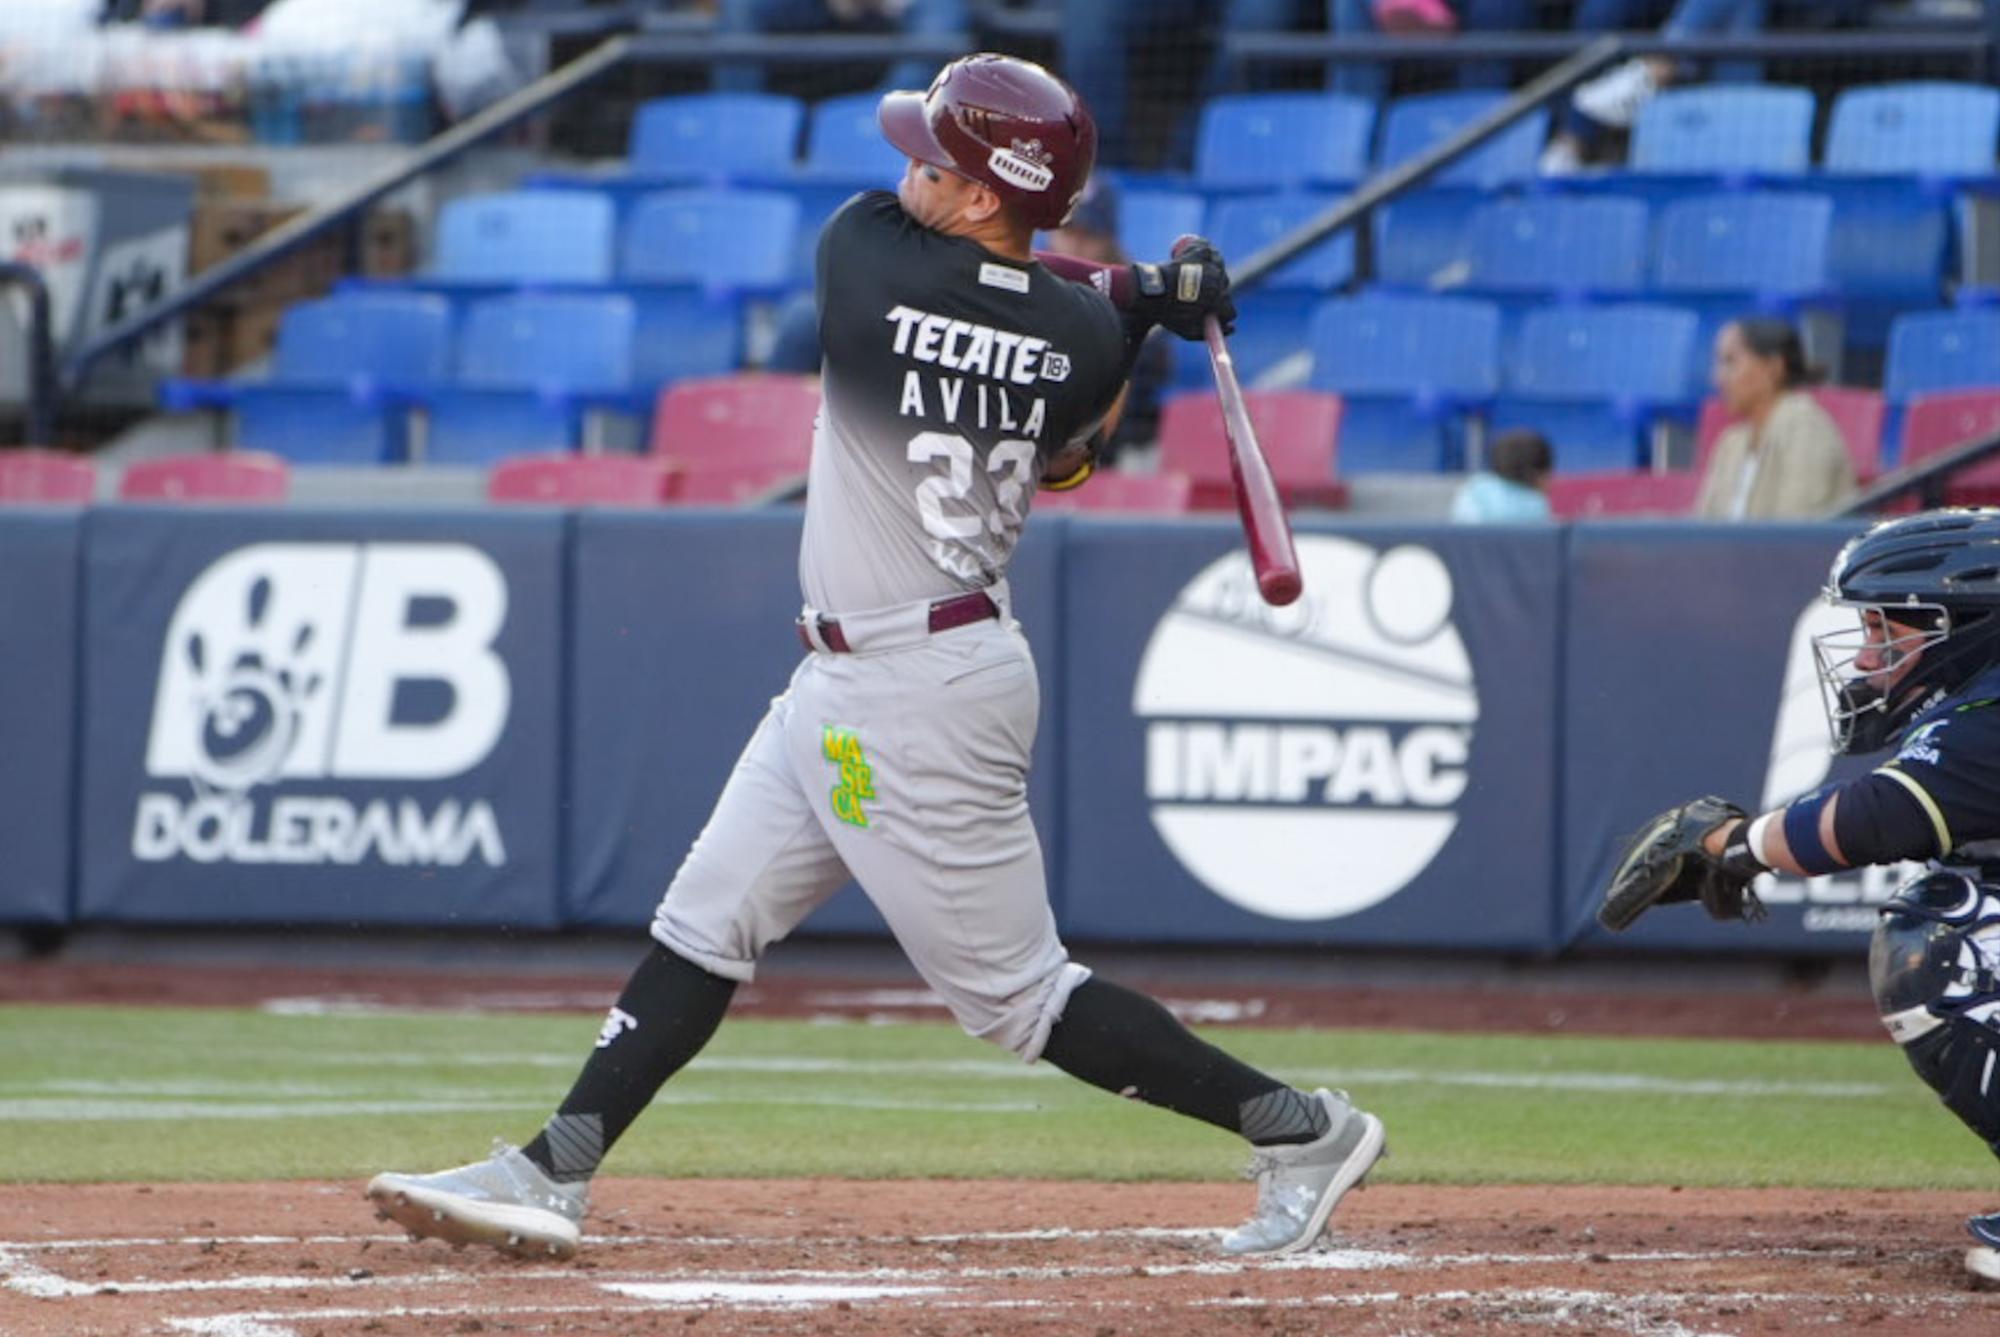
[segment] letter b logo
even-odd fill
[[[259,783],[308,778],[437,779],[460,773],[482,762],[497,742],[508,718],[512,686],[504,663],[492,647],[507,615],[507,588],[499,568],[479,549],[454,543],[274,543],[248,546],[223,555],[188,585],[171,619],[163,652],[147,753],[149,775],[190,777],[205,788],[239,793]]]

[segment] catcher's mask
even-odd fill
[[[1955,872],[1937,871],[1906,885],[1884,907],[1870,947],[1870,982],[1881,1017],[1917,1073],[1968,1126],[2000,1154],[2000,1090],[1990,1091],[1995,1066],[2000,1064],[2000,889]]]
[[[1836,753],[1869,753],[1895,744],[1917,716],[2000,658],[2000,509],[1949,509],[1888,521],[1849,542],[1835,559],[1824,594],[1830,603],[1858,610],[1860,625],[1814,638],[1814,650]]]

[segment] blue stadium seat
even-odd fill
[[[1845,91],[1834,103],[1824,159],[1824,173],[1814,185],[1835,201],[1830,265],[1834,281],[1847,300],[1846,338],[1850,346],[1881,349],[1897,316],[1939,304],[1950,241],[1950,202],[1945,191],[1951,177],[1991,176],[2000,128],[2000,90],[1965,84],[1914,82],[1861,87]]]
[[[1654,288],[1665,294],[1768,293],[1791,295],[1825,292],[1828,282],[1827,256],[1833,204],[1824,196],[1802,193],[1748,192],[1697,196],[1667,206],[1660,214]]]
[[[641,197],[628,218],[619,255],[619,277],[626,282],[651,285],[694,285],[729,290],[775,292],[793,277],[800,204],[791,195],[775,191],[690,189],[657,192]]]
[[[633,380],[642,391],[652,391],[678,380],[732,373],[741,367],[745,320],[738,303],[730,294],[672,287],[641,289],[633,294],[637,332],[632,362]]]
[[[1445,191],[1421,191],[1403,196],[1373,211],[1371,220],[1375,282],[1391,288],[1425,290],[1459,285],[1465,277],[1466,236],[1471,215],[1483,198],[1477,193],[1458,189]]]
[[[797,222],[794,233],[792,282],[809,286],[813,281],[818,239],[825,224],[837,210],[857,193],[857,187],[847,182],[794,181],[786,191],[798,205]]]
[[[1691,418],[1695,404],[1689,393],[1699,352],[1696,346],[1698,317],[1691,311],[1637,304],[1600,307],[1552,307],[1530,312],[1524,323],[1506,391],[1496,401],[1489,421],[1493,432],[1526,427],[1542,432],[1554,444],[1558,468],[1566,472],[1634,468],[1644,462],[1647,433],[1660,413]]]
[[[1855,88],[1843,92],[1834,103],[1824,161],[1829,173],[1947,176],[1988,176],[1994,172],[1996,140],[2000,140],[2000,90],[1976,85],[1935,82],[1911,82]]]
[[[2000,386],[2000,309],[1975,308],[1910,315],[1896,321],[1890,335],[1884,382],[1884,396],[1892,407],[1904,405],[1914,395],[1943,391]]]
[[[1644,289],[1650,245],[1648,210],[1643,202],[1630,198],[1550,195],[1491,203],[1474,210],[1467,228],[1464,252],[1467,267],[1466,286],[1482,294],[1559,294],[1576,296],[1634,294]]]
[[[1186,234],[1202,235],[1207,204],[1200,195],[1179,192],[1131,190],[1123,193],[1119,200],[1119,240],[1133,260],[1156,262],[1168,258],[1175,240]]]
[[[1902,315],[1895,319],[1888,332],[1883,391],[1887,409],[1883,433],[1885,465],[1900,463],[1904,417],[1910,400],[1917,395],[2000,386],[2000,308],[1972,308]]]
[[[1809,168],[1815,101],[1813,94],[1803,89],[1761,85],[1710,85],[1665,91],[1645,104],[1636,121],[1628,162],[1631,172],[1678,175],[1798,175]]]
[[[813,181],[846,183],[855,189],[874,188],[893,189],[904,172],[908,159],[884,138],[877,121],[878,94],[866,93],[825,99],[812,107],[807,135],[807,155],[797,175]]]
[[[785,174],[792,169],[804,114],[803,104],[794,98],[768,94],[705,93],[661,98],[644,103],[633,118],[628,155],[629,172],[657,180],[720,181],[759,179]]]
[[[1499,312],[1492,304],[1464,299],[1373,294],[1323,303],[1314,314],[1309,332],[1312,361],[1310,388],[1341,393],[1345,403],[1340,445],[1340,467],[1343,475],[1371,471],[1438,471],[1450,467],[1456,457],[1455,417],[1460,411],[1491,395],[1499,386]]]
[[[1240,379],[1246,388],[1273,384],[1294,385],[1304,376],[1304,356],[1309,326],[1325,295],[1315,290],[1294,288],[1266,289],[1251,289],[1237,298],[1239,315],[1236,333],[1230,337],[1231,353]],[[1157,335],[1170,340],[1174,355],[1173,386],[1180,388],[1210,388],[1214,382],[1205,343]],[[1288,374],[1287,359],[1299,359],[1295,374]]]
[[[1794,319],[1806,308],[1831,304],[1830,237],[1833,206],[1826,196],[1802,193],[1750,192],[1696,196],[1669,205],[1660,212],[1653,289],[1657,297],[1698,313],[1697,353],[1711,346],[1716,333],[1731,320],[1751,313]],[[1698,355],[1690,369],[1692,393],[1701,393],[1707,381],[1704,359]]]
[[[1383,115],[1378,162],[1384,171],[1431,147],[1504,102],[1509,95],[1496,91],[1464,91],[1412,95],[1390,100]],[[1491,189],[1536,178],[1539,155],[1548,132],[1548,112],[1540,107],[1479,148],[1428,179],[1432,187],[1464,186]]]
[[[401,459],[405,451],[400,393],[443,380],[450,373],[451,308],[443,296],[404,292],[374,292],[343,295],[292,305],[282,317],[270,379],[233,386],[237,446],[272,451],[296,463],[370,465]]]
[[[1219,97],[1207,102],[1202,111],[1195,155],[1195,183],[1206,192],[1350,183],[1366,177],[1375,117],[1374,105],[1363,99],[1334,94],[1298,93],[1262,93]]]
[[[1340,197],[1332,194],[1288,193],[1278,195],[1223,199],[1210,212],[1208,235],[1234,267],[1329,209]],[[1352,229],[1344,229],[1268,277],[1263,285],[1272,288],[1306,288],[1322,292],[1345,285],[1354,276],[1354,239]]]
[[[1881,350],[1894,320],[1900,315],[1940,305],[1950,245],[1950,204],[1947,198],[1915,187],[1908,179],[1819,176],[1814,188],[1833,202],[1833,215],[1828,254],[1829,279],[1844,301],[1846,346]]]
[[[520,294],[482,300],[470,306],[460,336],[455,380],[426,394],[429,424],[425,459],[431,463],[485,463],[513,453],[575,449],[580,444],[583,416],[594,403],[620,403],[632,392],[636,315],[633,301],[622,294]]]
[[[434,266],[420,281],[473,287],[540,283],[602,284],[612,278],[617,215],[612,201],[603,195],[573,190],[527,190],[465,197],[448,202],[440,209]]]

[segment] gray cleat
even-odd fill
[[[1222,1238],[1221,1250],[1234,1255],[1290,1253],[1310,1247],[1321,1236],[1335,1207],[1349,1190],[1363,1181],[1385,1150],[1384,1127],[1378,1118],[1354,1108],[1343,1095],[1320,1089],[1313,1094],[1326,1107],[1332,1123],[1327,1134],[1311,1143],[1257,1148],[1250,1170],[1258,1185],[1257,1205],[1251,1219]]]
[[[457,1246],[482,1243],[523,1258],[568,1258],[576,1253],[581,1238],[580,1223],[587,1209],[587,1185],[555,1183],[517,1149],[497,1139],[489,1159],[454,1169],[426,1175],[380,1173],[371,1180],[365,1193],[379,1211],[408,1230],[412,1239],[437,1238]]]

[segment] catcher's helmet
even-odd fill
[[[1918,715],[2000,658],[2000,508],[1939,510],[1881,523],[1847,544],[1835,558],[1824,595],[1836,605],[1871,611],[1918,630],[1879,647],[1891,668],[1921,650],[1915,666],[1884,691],[1870,684],[1854,660],[1865,645],[1865,632],[1853,629],[1814,638],[1837,752],[1865,754],[1894,744]]]
[[[1038,64],[1003,55],[981,53],[956,60],[942,70],[924,94],[901,90],[883,96],[877,118],[887,139],[908,156],[988,185],[1029,225],[1040,230],[1061,226],[1073,209],[1094,166],[1097,139],[1094,120],[1078,93]]]

